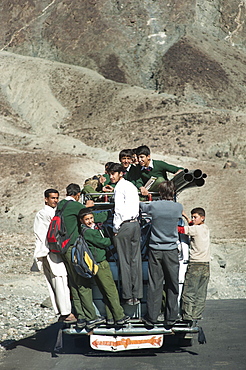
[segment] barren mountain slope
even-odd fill
[[[3,0],[0,4],[0,220],[1,227],[0,248],[1,272],[0,296],[1,304],[0,351],[5,342],[35,333],[36,328],[48,325],[55,320],[52,309],[40,310],[40,303],[48,294],[43,274],[30,273],[34,245],[33,222],[35,214],[43,205],[43,191],[49,187],[59,188],[61,198],[65,197],[65,187],[71,182],[82,184],[87,177],[103,172],[106,161],[117,161],[119,150],[144,144],[150,145],[153,157],[191,169],[200,168],[208,175],[205,186],[185,191],[178,196],[187,213],[195,206],[203,206],[207,212],[206,222],[211,230],[212,248],[211,276],[207,298],[245,298],[245,251],[246,233],[244,223],[246,208],[246,128],[245,83],[246,79],[245,60],[246,42],[245,1],[237,0],[214,1],[120,0],[85,0]]]
[[[36,58],[28,58],[2,52],[0,63],[1,72],[0,81],[2,87],[1,120],[0,128],[2,153],[1,157],[2,181],[1,217],[16,220],[20,212],[30,222],[29,214],[37,209],[41,199],[43,189],[52,185],[62,190],[69,182],[74,181],[82,184],[85,178],[103,170],[103,164],[109,160],[117,160],[117,152],[124,147],[135,147],[144,143],[150,146],[154,157],[158,155],[169,162],[191,168],[200,168],[208,174],[207,184],[203,189],[190,190],[181,195],[182,201],[189,200],[189,206],[193,206],[194,202],[203,204],[208,210],[208,216],[214,236],[223,237],[229,234],[232,238],[246,236],[241,221],[234,225],[235,210],[245,211],[245,188],[244,184],[245,172],[245,145],[244,115],[229,114],[234,120],[234,125],[229,124],[226,115],[217,122],[212,121],[211,114],[218,114],[215,110],[200,112],[200,120],[193,120],[193,114],[198,115],[198,106],[181,103],[174,97],[107,80],[95,72],[79,67],[75,67]],[[232,159],[237,162],[237,167],[223,168],[226,161]],[[75,118],[79,110],[80,124]],[[122,120],[116,121],[116,117],[122,116]],[[25,218],[18,224],[25,223]]]
[[[155,89],[158,82],[157,74],[162,58],[171,47],[184,37],[193,36],[195,49],[204,49],[205,55],[208,43],[215,51],[220,41],[224,44],[224,50],[230,54],[233,49],[245,50],[246,31],[245,24],[245,1],[237,0],[212,1],[208,0],[199,1],[183,0],[174,1],[162,0],[96,0],[81,1],[77,0],[21,0],[15,1],[3,0],[0,5],[0,46],[2,50],[10,51],[16,53],[58,61],[89,68],[97,71],[107,78],[119,82]],[[216,60],[221,64],[222,70],[227,58],[214,54],[210,54],[211,60]],[[181,61],[186,48],[183,48],[177,59]],[[189,53],[189,44],[187,49]]]

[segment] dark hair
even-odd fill
[[[161,183],[160,183],[158,188],[159,190],[160,196],[161,194],[161,199],[168,200],[174,200],[175,190],[175,186],[173,182],[171,181],[165,181]]]
[[[137,148],[133,148],[132,150],[133,154],[136,154],[137,150]]]
[[[58,190],[51,188],[44,191],[44,197],[47,198],[48,198],[51,193],[57,193],[59,196],[59,194]]]
[[[146,155],[146,156],[150,155],[150,150],[148,146],[144,145],[142,145],[143,146],[139,146],[137,149],[136,147],[136,152],[137,156],[142,155]]]
[[[131,157],[132,159],[133,153],[132,149],[124,149],[120,151],[119,156],[119,158],[120,162],[122,158],[125,157]]]
[[[77,184],[72,183],[70,184],[66,187],[66,195],[69,196],[73,196],[79,194],[77,193],[81,193],[81,190],[79,185]]]
[[[108,171],[108,168],[115,162],[107,162],[105,165],[105,171]]]
[[[200,207],[197,207],[191,210],[191,215],[195,214],[196,213],[201,216],[205,217],[205,211],[204,209]]]
[[[78,218],[79,220],[84,218],[86,216],[90,214],[93,214],[93,208],[91,207],[86,207],[88,208],[84,208],[80,210],[78,214]]]
[[[107,162],[105,165],[105,171],[108,175],[108,170],[111,165],[115,163],[113,162]]]
[[[108,172],[109,173],[119,172],[124,172],[125,170],[123,166],[121,164],[117,163],[114,163],[109,167]]]

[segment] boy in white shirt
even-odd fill
[[[31,271],[40,271],[42,267],[47,283],[51,300],[55,313],[60,315],[59,321],[63,321],[69,323],[76,322],[76,318],[71,312],[71,308],[70,291],[68,286],[67,271],[62,259],[60,255],[50,252],[47,242],[46,237],[49,225],[52,218],[54,217],[56,208],[59,198],[59,192],[55,189],[48,189],[44,191],[45,202],[45,206],[36,214],[34,222],[34,231],[36,242],[35,241],[34,262]]]
[[[139,200],[137,188],[130,182],[124,179],[124,170],[123,166],[115,162],[109,169],[110,179],[112,183],[116,184],[114,192],[115,204],[115,210],[113,222],[114,239],[114,243],[117,249],[122,280],[122,297],[125,301],[126,304],[133,305],[139,304],[140,300],[143,296],[142,267],[141,252],[140,241],[141,235],[140,226],[137,219],[139,212]]]

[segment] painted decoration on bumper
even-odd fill
[[[97,350],[114,351],[112,352],[127,350],[147,348],[158,348],[162,346],[163,342],[163,335],[153,335],[135,336],[131,336],[125,337],[119,336],[113,337],[115,336],[97,335],[90,335],[90,344],[93,349]]]

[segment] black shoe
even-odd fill
[[[134,298],[133,300],[133,304],[136,305],[140,304],[140,300],[138,298]]]
[[[193,320],[191,326],[192,328],[197,327],[198,323],[198,320]]]
[[[157,323],[163,323],[165,321],[164,314],[162,313],[158,315],[157,319]]]
[[[130,317],[129,316],[125,316],[121,319],[116,321],[116,325],[123,325],[130,321]]]
[[[164,328],[168,330],[172,329],[172,327],[176,324],[177,320],[168,320],[164,321]]]
[[[76,326],[80,329],[81,329],[85,328],[86,324],[86,320],[84,319],[77,319],[77,323]]]
[[[176,320],[166,320],[165,324],[167,324],[167,326],[174,326],[176,324]]]
[[[113,326],[114,324],[114,319],[107,319],[106,321],[106,325],[109,326]]]
[[[87,321],[86,326],[87,329],[92,329],[97,326],[101,324],[106,323],[106,319],[104,317],[100,316],[101,317],[97,317],[97,319],[93,320]]]
[[[143,317],[142,320],[142,321],[146,327],[153,328],[155,326],[153,322],[150,321],[147,317]]]
[[[182,323],[186,324],[188,327],[191,327],[193,323],[193,320],[182,320]]]

